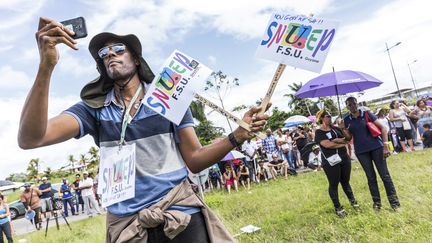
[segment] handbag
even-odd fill
[[[406,119],[406,120],[402,122],[403,128],[405,130],[411,130],[411,125],[408,119]]]
[[[366,124],[368,129],[372,136],[373,137],[375,138],[381,135],[381,129],[376,126],[370,119],[367,111],[365,111]]]
[[[338,151],[336,148],[336,153],[333,155],[327,158],[323,153],[323,155],[329,163],[331,167],[332,166],[333,166],[341,162],[342,160],[338,153]]]

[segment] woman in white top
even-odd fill
[[[389,120],[393,122],[396,128],[396,130],[400,140],[403,152],[407,152],[405,141],[408,140],[408,144],[410,147],[411,151],[415,151],[412,138],[411,124],[407,116],[411,113],[411,111],[405,104],[401,103],[397,100],[395,100],[391,102],[390,107],[391,109],[389,115]]]

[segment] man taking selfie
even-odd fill
[[[59,53],[55,45],[62,43],[77,51],[76,42],[72,37],[74,33],[57,22],[46,18],[41,18],[36,36],[40,55],[40,61],[37,75],[23,108],[18,138],[20,147],[26,149],[41,147],[62,142],[72,138],[80,138],[90,133],[100,148],[119,147],[119,141],[124,146],[136,144],[136,160],[135,197],[108,206],[106,242],[195,242],[234,242],[234,239],[215,216],[192,190],[187,178],[188,169],[196,173],[212,165],[215,161],[219,161],[231,150],[251,137],[252,133],[239,127],[226,138],[212,144],[202,147],[194,131],[191,111],[187,111],[180,124],[176,125],[143,105],[141,101],[154,77],[150,68],[142,56],[142,48],[139,39],[133,34],[121,36],[110,33],[101,33],[93,37],[89,44],[89,50],[97,65],[100,76],[86,85],[81,92],[81,101],[69,108],[59,115],[49,119],[47,114],[49,90],[52,72],[59,60]],[[244,114],[243,121],[249,124],[252,132],[262,131],[267,119],[268,115],[257,115],[259,108],[255,107]],[[122,121],[126,118],[131,119],[127,126],[122,126]]]

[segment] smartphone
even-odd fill
[[[87,32],[85,20],[83,17],[77,17],[77,18],[66,20],[59,23],[63,24],[66,28],[75,32],[75,35],[71,36],[75,39],[83,38],[87,36]]]

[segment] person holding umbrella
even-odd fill
[[[329,184],[328,192],[335,208],[336,214],[340,217],[345,217],[346,213],[343,207],[341,206],[338,195],[338,185],[340,183],[353,208],[357,209],[359,206],[354,196],[352,189],[350,185],[351,161],[347,151],[346,146],[350,140],[342,131],[339,127],[332,125],[330,113],[324,109],[319,111],[316,116],[318,121],[322,124],[320,128],[315,131],[315,142],[320,146],[322,153],[322,167],[327,177]],[[334,161],[330,159],[337,156],[339,161]]]
[[[369,189],[373,200],[373,207],[376,211],[381,209],[381,200],[376,178],[376,175],[373,164],[374,164],[383,182],[387,195],[388,199],[393,210],[397,211],[400,207],[400,203],[386,163],[386,157],[390,156],[389,144],[386,130],[377,119],[375,115],[368,111],[362,111],[358,109],[357,100],[353,97],[348,97],[345,102],[350,112],[350,114],[344,118],[344,127],[343,132],[348,142],[354,136],[354,143],[355,153],[367,177]],[[381,130],[381,136],[373,137],[367,126],[367,120],[371,121]]]

